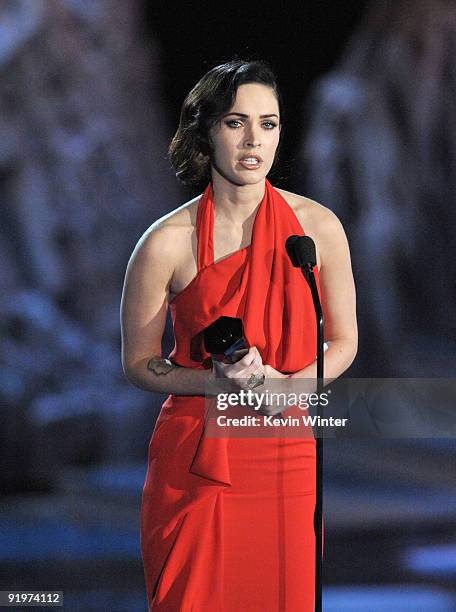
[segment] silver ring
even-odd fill
[[[263,384],[265,380],[265,375],[263,374],[252,374],[249,378],[247,382],[247,386],[251,389],[253,389]]]

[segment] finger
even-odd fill
[[[250,347],[248,352],[241,360],[236,363],[242,367],[244,367],[249,366],[254,360],[256,356],[256,354],[254,348],[256,347]]]
[[[226,366],[225,371],[225,375],[230,378],[241,378],[250,377],[251,373],[257,370],[259,366],[253,362],[247,365],[243,365],[242,360],[234,364]]]
[[[261,364],[258,366],[254,364],[251,364],[251,365],[239,372],[238,377],[246,380],[247,381],[253,374],[253,376],[257,375],[260,376],[265,373],[264,372],[264,368]]]
[[[263,362],[262,364],[261,358],[256,357],[252,362],[249,367],[256,369],[259,369],[263,367]]]
[[[255,361],[258,365],[262,365],[262,358],[261,354],[256,346],[255,348],[254,346],[255,352]]]
[[[264,383],[264,374],[260,371],[256,371],[252,373],[252,375],[247,379],[242,379],[243,381],[243,385],[242,385],[244,389],[250,390],[254,389]]]

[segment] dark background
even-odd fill
[[[267,60],[276,72],[284,101],[285,114],[284,118],[285,130],[282,154],[284,180],[280,181],[284,189],[293,190],[298,184],[294,176],[298,170],[293,164],[301,139],[306,131],[307,119],[303,103],[313,81],[334,67],[354,28],[362,19],[367,1],[345,2],[270,2],[239,5],[219,5],[209,2],[194,2],[187,4],[184,10],[180,2],[155,2],[146,4],[144,24],[146,34],[158,38],[163,50],[163,90],[167,103],[167,112],[171,126],[177,126],[183,99],[200,77],[213,66],[235,58]]]

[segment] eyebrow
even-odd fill
[[[223,116],[226,117],[231,115],[235,115],[244,118],[249,118],[249,115],[237,112],[233,112],[225,115]],[[260,118],[264,118],[273,117],[273,116],[278,118],[278,115],[274,113],[270,113],[272,114],[266,114],[260,115]]]

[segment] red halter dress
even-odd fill
[[[141,513],[141,547],[150,611],[183,612],[309,612],[314,610],[315,538],[313,523],[315,503],[315,442],[313,438],[242,437],[217,438],[205,436],[205,397],[170,395],[163,404],[150,441],[147,472],[143,490]],[[169,303],[176,341],[170,359],[180,366],[201,369],[210,367],[210,356],[204,351],[202,331],[221,315],[241,317],[249,346],[257,346],[264,363],[286,373],[298,371],[316,360],[316,325],[310,290],[300,270],[291,266],[284,244],[288,236],[303,233],[302,226],[290,206],[266,178],[264,196],[257,210],[250,245],[215,263],[213,242],[214,208],[212,183],[208,184],[199,201],[197,214],[198,270],[196,277]]]

